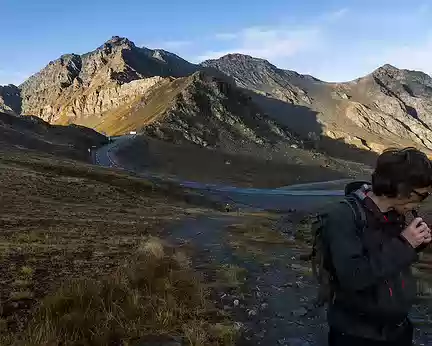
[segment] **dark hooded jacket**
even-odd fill
[[[334,300],[329,304],[328,315],[329,325],[338,331],[357,336],[378,340],[388,340],[397,339],[402,326],[407,323],[407,316],[415,298],[416,292],[416,283],[411,273],[410,265],[418,259],[417,252],[400,234],[406,226],[405,217],[398,215],[384,215],[382,219],[368,209],[364,207],[366,219],[365,227],[359,231],[355,221],[355,217],[349,205],[341,203],[329,212],[328,219],[323,236],[328,247],[334,278]],[[360,188],[364,182],[349,184],[346,189],[346,195]]]

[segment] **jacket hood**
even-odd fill
[[[345,186],[345,194],[346,196],[357,190],[359,190],[364,184],[371,185],[371,183],[367,181],[355,181],[350,183]]]

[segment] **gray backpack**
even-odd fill
[[[313,276],[314,276],[319,286],[315,303],[315,306],[320,307],[332,301],[334,296],[334,287],[336,280],[329,250],[323,236],[323,232],[326,226],[328,218],[328,213],[324,212],[318,215],[312,225],[313,242],[311,254],[309,256],[311,263]],[[361,235],[367,224],[366,214],[363,206],[359,198],[355,194],[350,194],[343,199],[340,203],[346,204],[351,208],[359,235]]]

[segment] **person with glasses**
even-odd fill
[[[380,345],[407,346],[413,344],[413,325],[407,317],[416,295],[416,283],[411,272],[411,265],[418,260],[418,252],[432,242],[430,227],[414,212],[432,193],[432,169],[431,162],[425,154],[414,148],[400,149],[388,149],[379,156],[372,176],[371,183],[355,182],[348,185],[345,192],[356,200],[365,221],[364,226],[359,227],[355,210],[346,203],[339,203],[330,209],[323,232],[323,240],[327,253],[327,268],[331,275],[332,296],[328,305],[329,346],[348,345],[352,346],[361,345],[369,346]],[[415,216],[413,220],[408,224],[405,217],[411,213]]]

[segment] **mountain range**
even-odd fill
[[[70,54],[62,56],[18,86],[9,85],[0,88],[0,111],[11,116],[35,116],[51,124],[61,125],[78,124],[111,135],[119,135],[134,131],[173,143],[192,143],[203,147],[218,148],[231,152],[252,150],[265,146],[269,151],[290,147],[330,149],[330,143],[343,144],[378,153],[388,146],[415,146],[429,152],[432,148],[432,78],[425,73],[398,69],[390,65],[383,66],[364,77],[345,83],[329,83],[292,71],[280,69],[265,60],[241,54],[229,54],[218,59],[205,61],[200,64],[193,64],[170,52],[138,47],[128,39],[115,36],[95,50],[84,55]]]

